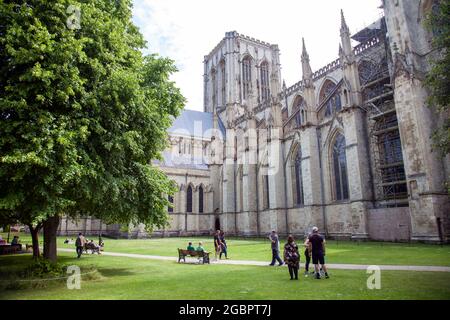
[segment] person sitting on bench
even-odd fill
[[[19,237],[18,236],[14,236],[13,241],[12,239],[11,245],[18,245],[19,243]]]
[[[201,251],[205,251],[202,245],[202,242],[199,242],[199,245],[196,249],[196,251],[201,252]]]
[[[196,251],[195,247],[192,245],[192,241],[191,243],[190,241],[187,247],[187,250],[190,251]]]

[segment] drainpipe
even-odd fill
[[[286,143],[282,142],[282,150],[283,160],[282,158],[283,168],[284,183],[285,189],[284,195],[285,201],[285,215],[286,231],[287,236],[289,233],[289,227],[288,208],[287,189],[287,184],[286,165],[285,158],[284,160],[285,154],[285,144]]]
[[[186,208],[187,210],[187,196],[188,180],[188,173],[186,173],[185,178],[186,193],[185,196],[186,201],[185,202],[185,231],[187,235],[187,216],[188,214]],[[193,196],[192,199],[193,201]]]
[[[255,181],[256,185],[256,207],[257,213],[256,211],[257,217],[257,236],[260,236],[260,225],[259,210],[260,212],[259,205],[259,185],[258,181],[259,177],[259,170],[258,161],[256,161],[256,177]],[[258,142],[256,147],[257,149],[257,159],[259,159],[259,153]],[[258,140],[258,135],[257,138]]]
[[[235,234],[237,237],[237,194],[236,189],[237,185],[236,181],[237,177],[236,167],[237,163],[236,159],[234,162],[234,206],[235,214],[234,218],[235,230]],[[241,191],[242,193],[242,190]]]
[[[318,147],[319,159],[320,177],[321,189],[322,213],[324,224],[324,228],[325,234],[328,238],[327,216],[326,218],[326,215],[325,205],[324,184],[323,169],[322,158],[321,137],[320,132],[320,128],[316,128],[316,132]]]

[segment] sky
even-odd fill
[[[362,29],[381,17],[381,0],[209,0],[134,0],[133,21],[139,28],[148,44],[145,54],[154,53],[173,59],[179,71],[171,77],[187,100],[186,109],[203,111],[203,59],[223,38],[228,31],[234,31],[273,44],[279,44],[282,72],[282,77],[288,87],[301,79],[301,40],[304,36],[313,72],[338,58],[338,52],[340,37],[340,9],[344,10],[346,20],[352,34]]]

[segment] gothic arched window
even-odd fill
[[[296,113],[295,117],[295,121],[297,126],[300,126],[305,123],[305,118],[303,110],[300,109],[303,109],[305,104],[304,99],[300,96],[299,96],[295,99],[293,107],[292,114]]]
[[[204,211],[204,199],[203,188],[201,185],[198,190],[199,194],[199,213],[203,213]]]
[[[332,153],[332,162],[334,174],[335,200],[341,201],[342,200],[349,200],[349,192],[347,171],[346,152],[346,145],[345,138],[342,134],[338,134],[334,143]]]
[[[243,68],[242,72],[243,86],[243,99],[247,99],[249,96],[251,88],[251,83],[252,79],[251,72],[251,58],[248,56],[243,59],[242,64],[242,68]]]
[[[218,95],[217,92],[217,73],[215,69],[212,69],[211,73],[212,87],[212,100],[213,108],[215,109],[217,106],[217,100],[218,102],[217,95]]]
[[[168,198],[168,200],[171,205],[171,207],[169,204],[168,208],[168,212],[172,213],[173,211],[174,213],[173,203],[174,205],[174,200],[173,196],[169,195]]]
[[[193,204],[192,200],[193,196],[193,191],[191,186],[190,185],[187,189],[186,206],[186,212],[190,213],[194,210],[191,208],[193,208],[192,204]]]
[[[226,75],[225,62],[223,59],[220,64],[221,80],[221,102],[222,106],[225,106],[226,104]]]
[[[335,89],[336,88],[336,84],[332,81],[328,79],[326,79],[321,89],[319,96],[319,104],[323,103],[331,94]]]
[[[294,203],[296,205],[303,205],[304,203],[304,195],[302,177],[302,157],[301,148],[299,145],[297,151],[294,155],[293,162],[293,175],[294,181],[293,185]]]
[[[269,100],[270,96],[270,91],[269,72],[269,67],[267,62],[263,62],[260,67],[261,82],[261,86],[262,102],[267,101]]]
[[[336,84],[330,80],[327,79],[323,85],[319,95],[319,104],[325,103],[325,116],[331,116],[335,111],[340,111],[342,107],[341,98],[339,92],[336,92]]]
[[[270,195],[269,184],[269,175],[265,175],[264,178],[264,209],[269,209],[270,207],[270,200],[269,193]]]

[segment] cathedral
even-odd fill
[[[169,130],[169,147],[163,154],[163,161],[154,162],[178,185],[178,192],[168,199],[173,205],[167,209],[171,223],[166,229],[154,231],[153,236],[209,235],[216,229],[223,230],[227,235],[246,236],[265,236],[273,229],[282,235],[291,234],[303,237],[316,225],[327,238],[364,240],[444,242],[450,241],[450,204],[446,184],[449,180],[450,160],[433,149],[432,132],[442,119],[427,106],[427,90],[424,85],[424,79],[430,67],[430,59],[437,54],[431,47],[433,32],[424,27],[424,19],[439,1],[429,0],[384,0],[384,16],[366,28],[352,35],[341,11],[340,43],[329,48],[337,52],[337,59],[316,71],[312,71],[305,39],[299,58],[302,68],[302,78],[288,87],[282,80],[279,46],[230,31],[204,59],[204,112],[184,110]],[[143,226],[109,226],[89,217],[75,222],[62,218],[59,234],[72,234],[76,232],[113,234],[131,237],[149,237]]]

